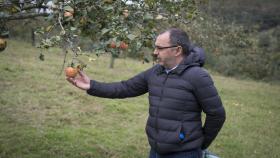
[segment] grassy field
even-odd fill
[[[44,63],[38,59],[40,50],[33,48],[28,44],[15,41],[8,41],[9,46],[4,52],[0,52],[0,158],[41,158],[45,157],[58,158],[144,158],[148,156],[149,147],[144,129],[148,111],[147,95],[129,99],[105,99],[89,96],[84,92],[71,86],[65,79],[64,75],[58,75],[63,61],[63,55],[59,49],[50,50],[46,55]],[[223,158],[280,158],[279,148],[280,144],[280,85],[246,80],[239,80],[221,76],[215,73],[211,72],[224,104],[227,114],[227,118],[224,128],[209,149]],[[102,81],[117,81],[126,79],[152,66],[151,65],[128,59],[116,59],[115,69],[108,69],[110,60],[107,56],[102,56],[91,62],[86,57],[82,58],[88,65],[85,71],[90,77]]]

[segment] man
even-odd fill
[[[149,115],[146,127],[146,131],[151,149],[149,158],[200,158],[203,150],[207,148],[215,138],[222,127],[225,120],[225,112],[220,98],[209,74],[202,68],[205,58],[203,50],[197,47],[192,47],[186,32],[176,28],[172,28],[158,35],[155,42],[154,56],[156,57],[158,64],[147,70],[126,81],[110,83],[102,83],[94,80],[90,80],[81,70],[77,78],[67,78],[68,81],[82,90],[86,90],[88,94],[95,96],[107,98],[122,98],[138,96],[149,92]],[[201,115],[202,110],[206,115],[205,125],[202,125]]]

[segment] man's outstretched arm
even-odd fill
[[[90,89],[88,90],[87,91],[88,94],[100,97],[109,98],[120,98],[133,97],[138,96],[144,94],[148,91],[148,87],[147,82],[144,75],[144,71],[143,73],[141,73],[128,80],[119,82],[108,83],[104,83],[93,80],[90,81]]]
[[[145,78],[145,72],[143,72],[139,74],[128,80],[119,82],[109,83],[104,83],[93,80],[90,80],[88,76],[83,72],[79,70],[79,76],[78,76],[74,78],[67,78],[67,80],[75,86],[83,90],[86,90],[89,95],[90,95],[107,98],[120,98],[133,97],[141,95],[147,92],[148,91],[148,87],[147,82]]]

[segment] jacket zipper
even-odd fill
[[[163,97],[164,87],[165,89],[165,84],[167,80],[169,75],[168,74],[170,73],[167,73],[165,77],[163,83],[162,81],[163,85],[161,90],[160,99],[160,103],[157,107],[156,114],[156,118],[155,122],[156,132],[157,134],[159,132],[158,127],[158,120],[159,106],[161,103]],[[156,150],[158,146],[158,143],[156,140]]]

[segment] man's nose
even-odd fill
[[[156,48],[153,53],[153,55],[158,55],[158,52]]]
[[[158,56],[158,51],[155,49],[152,55],[154,61],[155,60],[156,60]]]

